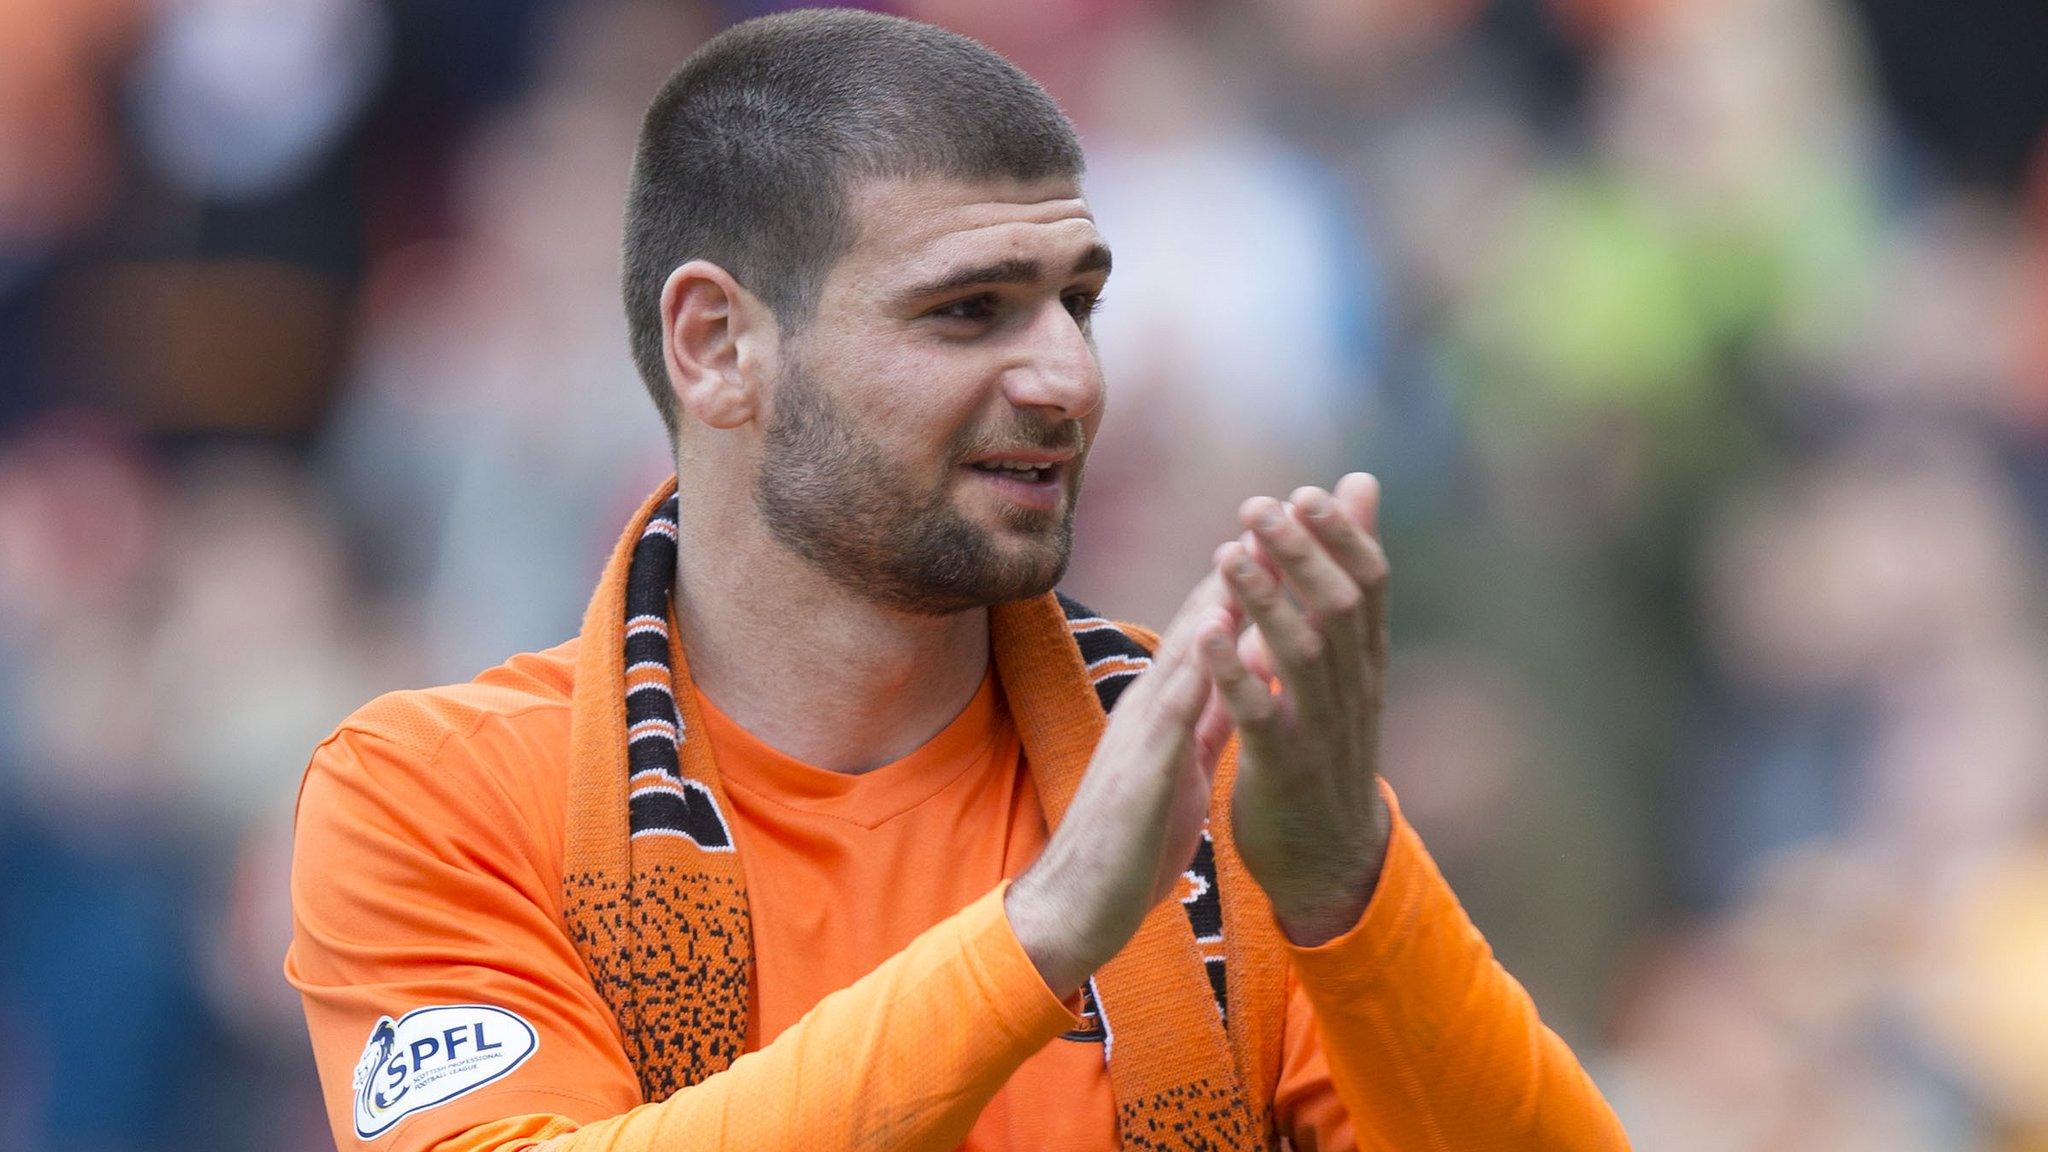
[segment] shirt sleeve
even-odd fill
[[[1497,963],[1387,789],[1394,829],[1376,889],[1358,925],[1313,949],[1284,944],[1291,967],[1282,1070],[1275,1094],[1276,1121],[1301,1152],[1363,1148],[1442,1152],[1470,1148],[1513,1148],[1539,1152],[1625,1152],[1630,1146],[1618,1119],[1568,1047],[1541,1020],[1527,992]]]
[[[824,999],[770,1045],[742,1056],[728,1069],[667,1099],[554,1137],[537,1146],[549,1152],[690,1152],[700,1149],[818,1148],[934,1152],[958,1147],[987,1103],[1026,1057],[1078,1021],[1046,987],[1010,928],[1002,907],[1007,880],[963,911],[929,930],[869,975]],[[441,1152],[510,1152],[521,1145],[465,1140],[446,1146]]]
[[[1077,1022],[1042,981],[1002,913],[1006,883],[928,931],[869,975],[827,998],[771,1044],[659,1104],[644,1104],[611,1012],[593,987],[560,922],[558,887],[512,805],[463,754],[439,753],[429,761],[376,736],[345,732],[317,752],[301,794],[293,870],[294,934],[286,973],[301,992],[337,1147],[344,1152],[515,1152],[541,1146],[556,1152],[680,1152],[777,1147],[938,1149],[956,1146],[996,1090],[1034,1050]]]

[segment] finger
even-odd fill
[[[1205,618],[1199,618],[1171,643],[1163,643],[1153,658],[1152,668],[1130,689],[1135,692],[1143,682],[1153,682],[1149,708],[1160,727],[1172,730],[1157,734],[1168,742],[1161,750],[1172,756],[1179,756],[1186,748],[1206,700],[1208,686],[1204,667],[1197,648],[1207,633],[1221,631]]]
[[[1333,654],[1357,651],[1363,594],[1356,581],[1309,530],[1302,516],[1288,506],[1264,497],[1247,502],[1241,512],[1267,553],[1274,558],[1283,585],[1305,612],[1311,625],[1324,631],[1334,643]],[[1319,489],[1303,489],[1299,492],[1322,495]]]
[[[1376,574],[1376,569],[1384,566],[1385,558],[1379,543],[1343,507],[1339,501],[1320,489],[1311,487],[1297,490],[1291,500],[1305,529],[1329,554],[1334,562],[1356,581],[1361,583]]]
[[[1203,709],[1195,724],[1194,738],[1197,761],[1205,779],[1212,780],[1222,752],[1235,730],[1235,721],[1213,685],[1205,674],[1204,682],[1208,689]],[[1229,613],[1219,607],[1213,614],[1214,626],[1201,631],[1194,658],[1199,662],[1203,650],[1215,642],[1234,647],[1236,626]]]
[[[1234,719],[1212,682],[1201,714],[1195,725],[1194,741],[1197,759],[1205,778],[1213,778],[1214,770],[1229,739],[1236,728]]]
[[[1270,683],[1276,679],[1276,662],[1257,625],[1250,623],[1243,607],[1231,593],[1224,605],[1238,623],[1236,630],[1239,659],[1257,675]],[[1219,549],[1219,564],[1225,554]]]
[[[1261,567],[1267,570],[1277,581],[1280,577],[1277,563],[1260,542],[1256,534],[1247,528],[1239,536],[1238,541]]]
[[[1369,535],[1377,539],[1379,532],[1379,521],[1382,491],[1378,479],[1370,473],[1354,472],[1341,477],[1335,489],[1335,499],[1348,519]]]
[[[1367,598],[1364,607],[1366,649],[1374,667],[1384,669],[1388,663],[1390,645],[1387,604],[1391,565],[1377,534],[1382,492],[1377,478],[1367,473],[1351,473],[1339,480],[1333,500],[1338,511],[1324,520],[1330,529],[1328,545],[1357,579]]]
[[[1341,697],[1368,648],[1363,610],[1364,592],[1308,531],[1293,508],[1262,496],[1246,502],[1239,512],[1266,554],[1272,558],[1281,583],[1321,641],[1317,649],[1328,664],[1325,690]],[[1269,647],[1284,669],[1296,655],[1285,650],[1290,637],[1267,628]],[[1318,490],[1302,489],[1303,494]]]
[[[1204,639],[1200,654],[1219,701],[1247,739],[1264,739],[1270,732],[1278,706],[1264,678],[1254,674],[1239,657],[1237,646],[1220,634],[1207,634]]]
[[[1239,658],[1252,673],[1270,684],[1277,676],[1277,663],[1258,626],[1250,622],[1245,608],[1225,580],[1224,584],[1223,609],[1233,620],[1233,630],[1238,636],[1237,645]],[[1232,553],[1220,546],[1212,558],[1219,574]],[[1246,538],[1250,540],[1251,534],[1246,532]]]
[[[1384,600],[1390,569],[1384,550],[1379,541],[1368,533],[1336,501],[1316,488],[1298,490],[1294,503],[1308,531],[1355,583],[1365,597],[1361,614],[1368,639],[1384,622]]]
[[[1277,675],[1276,662],[1262,634],[1255,626],[1246,630],[1239,638],[1238,647],[1239,658],[1250,671],[1262,681],[1270,685]]]
[[[1280,584],[1254,562],[1242,545],[1232,541],[1219,550],[1220,568],[1227,586],[1245,611],[1248,620],[1258,627],[1277,663],[1281,679],[1290,689],[1322,699],[1327,696],[1326,676],[1322,664],[1326,641],[1309,623],[1302,610],[1287,599]]]

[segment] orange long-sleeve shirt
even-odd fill
[[[300,797],[293,879],[295,930],[286,972],[301,992],[339,1148],[511,1152],[544,1141],[551,1152],[692,1152],[699,1149],[1113,1149],[1118,1139],[1101,1042],[1067,1037],[1079,1021],[1046,988],[1003,918],[1002,890],[1043,848],[1048,830],[994,678],[941,734],[905,759],[857,777],[825,772],[776,753],[702,702],[746,873],[756,959],[747,1053],[727,1070],[658,1104],[643,1104],[612,1013],[595,990],[562,926],[560,883],[566,808],[572,644],[513,660],[468,685],[385,697],[362,710],[316,751]],[[1621,1128],[1577,1063],[1488,951],[1399,814],[1373,901],[1352,931],[1316,949],[1288,949],[1292,969],[1274,1120],[1297,1149],[1625,1149]],[[438,1102],[362,1127],[358,1059],[386,1016],[419,1063],[451,1057]],[[406,1013],[459,1026],[415,1040]]]

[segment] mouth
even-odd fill
[[[1071,458],[1032,453],[1016,453],[996,456],[969,462],[962,467],[978,481],[1009,501],[1034,509],[1049,510],[1057,507],[1063,494],[1063,476],[1071,466]]]

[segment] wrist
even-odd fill
[[[1051,993],[1063,1000],[1073,996],[1107,957],[1097,957],[1082,918],[1074,913],[1072,900],[1063,898],[1058,883],[1049,883],[1041,868],[1034,868],[1013,882],[1004,896],[1004,910],[1014,935]]]
[[[1317,947],[1353,929],[1363,917],[1376,891],[1391,839],[1392,820],[1383,798],[1376,794],[1370,829],[1356,846],[1325,855],[1318,866],[1297,870],[1301,882],[1267,887],[1267,895],[1277,921],[1288,941],[1298,947]]]

